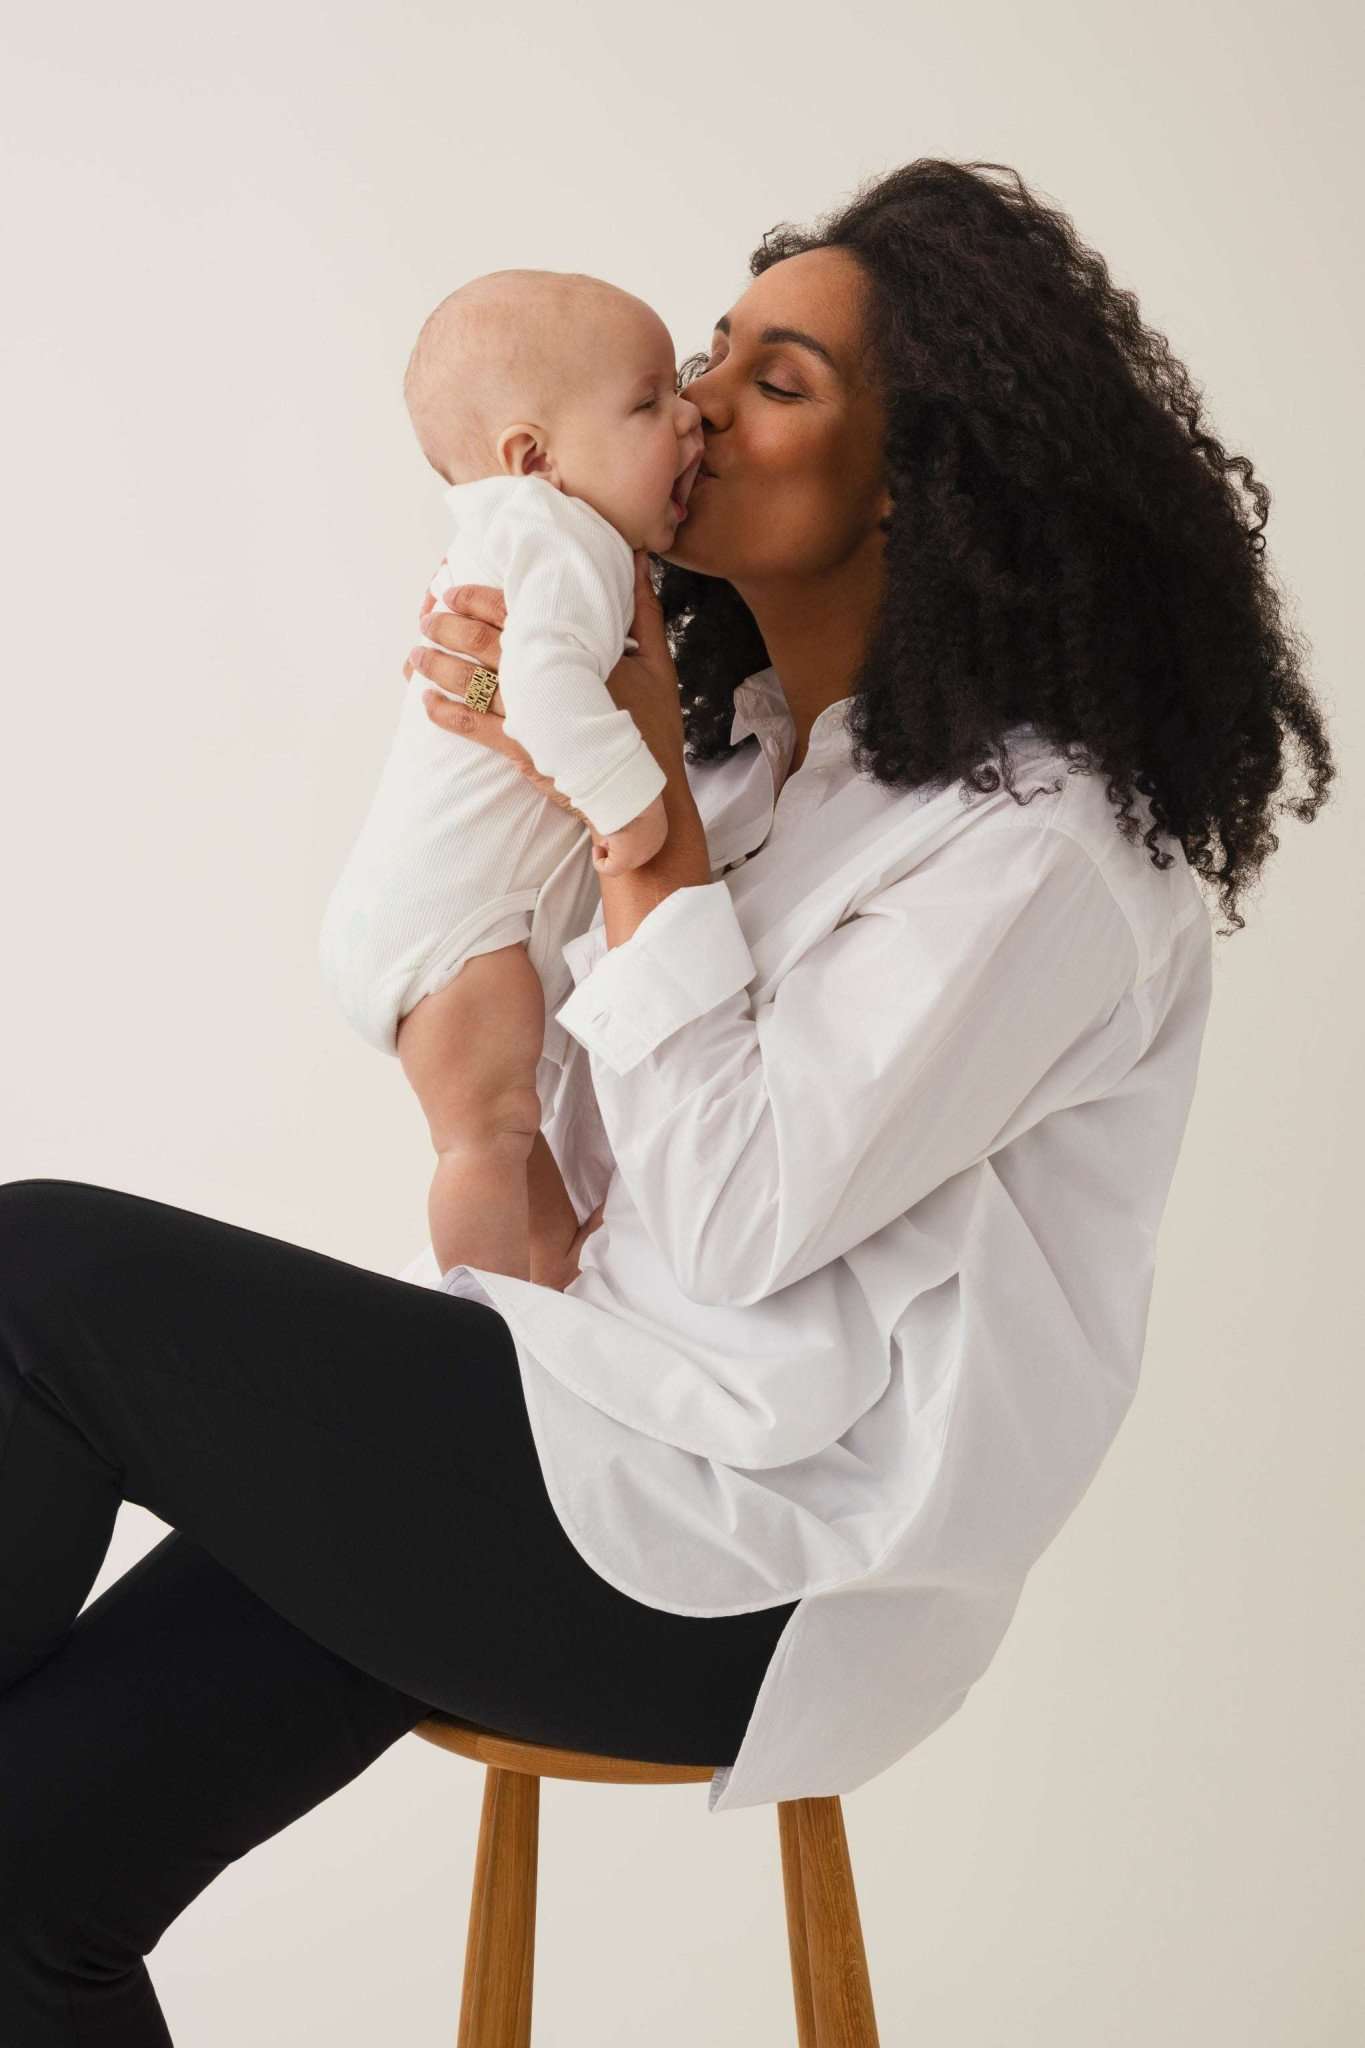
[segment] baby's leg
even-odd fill
[[[423,998],[399,1024],[396,1051],[424,1110],[438,1159],[428,1202],[432,1246],[442,1273],[461,1263],[530,1280],[532,1225],[528,1168],[540,1131],[540,1106],[534,1078],[544,1039],[544,995],[522,942],[471,957],[445,987]],[[541,1171],[535,1177],[541,1213],[535,1219],[538,1232],[545,1227],[546,1178]],[[578,1227],[561,1180],[558,1185],[570,1219],[566,1243]]]
[[[579,1231],[580,1224],[557,1163],[542,1130],[537,1131],[528,1163],[528,1183],[530,1226],[530,1280],[562,1290],[566,1283],[569,1250]]]

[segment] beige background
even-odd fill
[[[1346,2048],[1365,2023],[1361,1914],[1360,1135],[1359,519],[1361,344],[1360,17],[1344,4],[982,8],[841,4],[450,8],[239,0],[232,8],[85,5],[5,10],[5,560],[13,575],[5,611],[3,1177],[68,1176],[149,1194],[388,1270],[422,1244],[426,1133],[398,1070],[347,1034],[313,967],[318,915],[387,743],[420,595],[444,545],[443,507],[401,407],[400,374],[421,317],[462,277],[515,262],[595,271],[654,301],[687,354],[744,288],[747,251],[779,219],[809,220],[866,176],[922,153],[1005,161],[1066,208],[1209,393],[1216,432],[1271,484],[1270,548],[1308,632],[1342,770],[1337,796],[1311,831],[1288,819],[1245,933],[1217,944],[1214,1006],[1189,1133],[1167,1213],[1141,1394],[1100,1477],[1033,1577],[998,1660],[957,1718],[845,1806],[885,2044],[1018,2048]],[[167,1933],[151,1964],[176,2040],[200,2048],[446,2043],[453,2035],[481,1773],[406,1737],[357,1782],[224,1874]],[[707,1817],[703,1788],[613,1791],[555,1784],[544,1794],[536,2042],[543,2048],[776,2048],[793,2040],[774,1811]],[[125,1507],[97,1591],[164,1532],[144,1510]]]

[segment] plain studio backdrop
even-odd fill
[[[353,1037],[319,985],[316,926],[389,740],[421,595],[447,541],[443,503],[402,408],[401,375],[420,321],[463,278],[516,264],[597,272],[657,305],[684,357],[746,286],[748,252],[779,220],[808,221],[869,177],[922,154],[1005,162],[1070,215],[1207,391],[1215,430],[1271,487],[1269,555],[1292,595],[1342,773],[1316,825],[1287,820],[1244,932],[1215,944],[1215,995],[1189,1131],[1166,1213],[1140,1394],[1096,1482],[1033,1574],[997,1660],[953,1720],[844,1806],[884,2044],[952,2048],[1345,2048],[1362,2038],[1360,1300],[1361,720],[1357,627],[1362,348],[1359,13],[1343,5],[978,6],[963,13],[893,4],[449,9],[427,1],[16,8],[3,27],[6,241],[3,1149],[0,1176],[87,1179],[179,1204],[388,1271],[424,1242],[429,1140],[400,1070]],[[483,1773],[415,1738],[213,1883],[150,1958],[174,2035],[189,2048],[421,2048],[453,2039]],[[621,1790],[552,1783],[543,1794],[535,2038],[542,2048],[777,2048],[794,2040],[775,1810],[707,1816],[704,1787]],[[144,1509],[124,1507],[96,1592],[165,1533]]]

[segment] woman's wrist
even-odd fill
[[[665,853],[669,841],[676,839],[681,844],[699,845],[704,854],[706,847],[706,835],[693,791],[684,771],[680,769],[677,774],[670,774],[661,793],[669,825],[669,839],[660,851]]]

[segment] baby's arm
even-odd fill
[[[501,581],[507,614],[501,637],[499,676],[505,704],[504,732],[524,749],[540,773],[551,779],[600,840],[637,827],[608,858],[620,863],[603,871],[616,873],[650,858],[661,847],[666,829],[660,803],[667,779],[628,711],[615,703],[605,680],[620,659],[634,611],[635,563],[629,545],[591,507],[535,479],[520,479],[487,532],[487,544]]]

